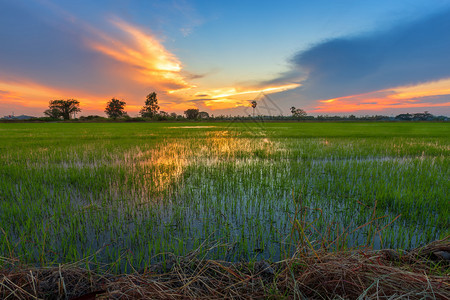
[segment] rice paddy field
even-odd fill
[[[291,256],[301,245],[336,250],[361,247],[412,249],[449,235],[450,123],[228,123],[80,123],[0,124],[0,256],[16,259],[25,263],[45,266],[86,260],[89,267],[107,265],[115,272],[129,272],[166,260],[168,253],[182,256],[195,251],[195,255],[232,262],[265,260],[276,261]]]

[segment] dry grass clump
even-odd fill
[[[231,263],[187,257],[172,257],[164,265],[160,264],[133,274],[113,275],[106,273],[100,274],[72,265],[63,265],[53,268],[27,268],[16,266],[13,261],[4,261],[4,267],[0,272],[0,299],[177,299],[252,299],[256,298],[361,299],[397,299],[401,298],[418,299],[450,299],[450,278],[449,273],[450,237],[409,252],[389,250],[361,250],[334,252],[321,251],[308,253],[307,249],[302,249],[294,257],[271,264],[265,261],[241,263]]]

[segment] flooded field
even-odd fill
[[[377,248],[412,248],[446,236],[450,233],[449,218],[449,125],[445,123],[321,123],[272,123],[266,124],[186,123],[146,124],[0,124],[0,256],[14,258],[27,262],[43,264],[78,261],[87,258],[90,263],[114,264],[118,272],[141,268],[153,262],[163,261],[168,253],[183,255],[198,249],[198,254],[212,258],[233,261],[268,259],[280,260],[296,251],[298,245],[303,244],[331,249],[365,246]]]

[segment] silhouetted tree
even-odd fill
[[[51,118],[55,119],[59,119],[61,117],[60,110],[55,108],[51,109],[48,109],[44,111],[44,114]]]
[[[306,117],[307,113],[302,109],[298,109],[294,107],[291,107],[291,112],[293,117],[296,118],[300,119],[301,118]]]
[[[153,118],[159,121],[163,121],[169,119],[170,116],[169,113],[168,113],[164,111],[159,111]]]
[[[209,118],[209,114],[207,112],[201,111],[203,112],[199,112],[199,118],[203,119],[207,119]]]
[[[141,110],[140,109],[140,114],[142,117],[146,117],[150,118],[155,116],[160,108],[158,105],[157,95],[155,92],[151,92],[153,93],[148,94],[146,98],[145,104]]]
[[[409,121],[413,119],[414,116],[411,114],[407,113],[405,114],[400,114],[396,116],[395,115],[395,119],[400,120],[405,120]]]
[[[423,112],[425,113],[417,113],[413,114],[413,120],[419,120],[423,121],[427,120],[431,120],[435,117],[427,111]]]
[[[251,100],[251,106],[253,109],[253,118],[255,115],[255,109],[257,105],[257,103],[254,99],[252,102]]]
[[[53,114],[56,114],[56,111],[59,111],[58,117],[63,117],[64,120],[69,120],[73,114],[74,116],[76,112],[80,112],[81,110],[79,107],[80,103],[78,100],[74,99],[69,99],[67,100],[51,100],[49,103],[49,109],[44,112],[48,115],[46,112]]]
[[[185,114],[187,119],[198,119],[200,114],[199,109],[189,109],[185,111],[184,110],[184,115]]]
[[[107,114],[108,118],[112,118],[115,119],[119,117],[123,117],[128,115],[127,114],[124,110],[126,103],[126,102],[118,100],[119,99],[112,98],[107,104],[106,108],[105,109],[105,113]]]
[[[290,110],[293,115],[296,109],[293,105],[290,109]]]

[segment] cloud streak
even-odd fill
[[[260,93],[270,94],[297,88],[300,84],[284,84],[284,85],[257,87],[231,87],[212,89],[197,91],[197,92],[188,90],[186,91],[181,91],[182,97],[188,99],[196,98],[193,100],[188,100],[195,105],[200,105],[212,110],[229,109],[239,107],[248,107],[250,101],[255,99]],[[172,94],[177,94],[177,91],[173,91]]]
[[[36,116],[36,108],[38,108],[41,113],[38,115],[42,115],[43,110],[48,107],[49,100],[72,98],[78,99],[81,103],[81,107],[83,111],[96,111],[103,110],[105,105],[98,100],[108,99],[106,95],[84,93],[77,90],[66,90],[44,85],[28,80],[14,81],[0,80],[0,108],[4,109],[8,112],[13,111],[20,111],[24,113],[31,113]]]
[[[338,113],[367,111],[375,111],[382,112],[388,109],[410,108],[412,109],[419,108],[426,110],[437,107],[450,107],[450,79],[445,79],[439,81],[421,84],[414,86],[406,86],[355,95],[340,97],[319,101],[319,105],[311,112],[318,113],[331,112]]]
[[[119,19],[114,19],[110,22],[126,36],[123,41],[117,38],[114,38],[104,33],[98,33],[97,40],[91,40],[87,42],[88,46],[97,51],[129,66],[134,73],[132,78],[143,83],[152,84],[158,83],[160,88],[174,90],[192,87],[186,81],[181,73],[181,63],[176,56],[168,51],[157,37]]]

